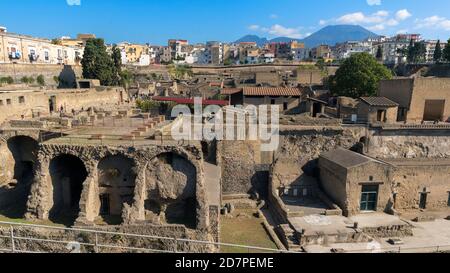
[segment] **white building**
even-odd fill
[[[50,40],[12,33],[8,33],[5,28],[0,28],[0,63],[26,63],[49,64],[58,64],[75,65],[80,64],[84,51],[84,47],[80,46],[65,46],[54,43]]]
[[[437,40],[427,40],[429,41],[425,41],[426,51],[426,62],[429,63],[434,63],[434,56],[437,43]],[[440,41],[440,46],[442,51],[446,46],[448,44],[445,42]]]
[[[263,63],[274,63],[275,58],[275,54],[271,53],[265,53],[260,56],[260,62]]]
[[[374,55],[374,50],[373,43],[369,41],[349,41],[335,46],[333,52],[334,57],[338,59],[345,59],[350,57],[354,54],[359,53],[370,53],[368,54]],[[375,52],[376,54],[376,49]]]
[[[294,62],[295,61],[303,61],[307,60],[311,58],[311,49],[307,48],[295,48],[294,50],[293,48],[291,53],[293,57]]]

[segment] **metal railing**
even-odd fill
[[[237,252],[256,253],[299,253],[283,250],[227,243],[221,243],[206,241],[158,236],[108,231],[83,228],[69,228],[53,226],[7,222],[0,221],[0,252],[15,253],[44,253],[55,252],[82,253],[84,248],[91,248],[93,253],[119,251],[125,253],[187,253],[182,249],[186,244],[206,247],[210,246],[219,248],[222,247],[229,247],[237,250]],[[80,236],[82,234],[94,237],[93,242],[89,241],[47,238],[40,238],[29,236],[20,235],[24,229],[29,229],[37,234],[40,230],[53,231],[68,232]],[[127,245],[120,245],[111,241],[100,240],[106,236],[110,236],[151,242],[156,240],[168,243],[168,248],[164,249]],[[19,247],[24,245],[28,247],[34,244],[37,249],[40,245],[42,250],[33,250]],[[45,244],[61,245],[52,250],[48,250],[49,246],[43,247],[41,246]],[[27,242],[21,245],[20,242]],[[58,250],[63,249],[64,251]]]

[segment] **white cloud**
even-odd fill
[[[359,12],[347,14],[340,17],[336,20],[338,23],[349,24],[366,24],[381,23],[385,21],[387,16],[389,15],[389,13],[385,11],[380,11],[370,15],[366,15],[362,12]]]
[[[371,6],[377,5],[377,6],[381,5],[381,0],[367,0],[367,4]]]
[[[373,14],[376,16],[386,17],[389,16],[389,12],[384,10],[381,10]]]
[[[385,24],[385,25],[390,26],[396,26],[400,23],[396,20],[394,19],[390,19],[386,21]]]
[[[320,24],[322,26],[327,24],[327,20],[320,20],[319,22],[319,26]]]
[[[409,32],[409,30],[407,29],[401,29],[397,31],[396,34],[404,34]]]
[[[81,4],[81,0],[66,0],[66,3],[70,6],[80,6]]]
[[[258,25],[250,25],[248,28],[248,29],[253,30],[259,30],[260,28],[260,26]]]
[[[276,36],[280,36],[292,38],[301,38],[303,37],[300,33],[298,28],[291,28],[285,27],[281,25],[277,24],[276,24],[267,29],[266,29],[269,34]]]
[[[379,24],[372,26],[368,27],[369,30],[374,31],[381,31],[385,29],[385,25],[383,24]]]
[[[450,31],[450,20],[444,17],[439,17],[441,16],[433,15],[435,16],[431,16],[424,19],[417,19],[416,22],[416,28],[425,28],[442,29],[448,31]]]
[[[401,9],[403,10],[399,10],[396,14],[396,19],[400,21],[406,20],[408,18],[412,16],[412,14],[406,9]]]
[[[278,15],[276,14],[271,14],[269,17],[272,19],[277,19],[278,17]]]
[[[273,36],[281,36],[291,38],[296,38],[296,39],[304,37],[305,36],[300,33],[300,28],[292,28],[281,26],[283,25],[276,24],[270,27],[263,27],[259,25],[256,24],[248,26],[248,29],[254,31],[258,31],[262,32],[267,33]]]
[[[331,21],[342,24],[352,24],[361,25],[372,31],[380,31],[397,26],[403,21],[407,19],[413,15],[406,9],[401,9],[394,13],[392,13],[386,10],[380,10],[371,14],[366,14],[362,12],[358,12],[346,14],[336,19],[332,19],[328,21],[324,20],[320,20],[319,24],[322,25]]]

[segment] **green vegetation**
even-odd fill
[[[56,84],[59,85],[60,81],[60,80],[58,76],[54,76],[53,79]]]
[[[436,63],[440,63],[442,60],[443,53],[442,50],[440,42],[440,40],[438,40],[436,45],[435,47],[435,51],[433,57],[434,62]]]
[[[450,62],[450,40],[449,38],[448,42],[443,51],[443,57],[446,62]]]
[[[377,61],[374,57],[367,53],[358,53],[345,60],[337,71],[335,75],[330,77],[329,80],[330,89],[334,96],[346,96],[356,98],[364,96],[372,96],[376,95],[378,89],[378,85],[381,80],[392,78],[392,72],[383,65],[377,62]]]
[[[41,86],[45,86],[45,79],[43,75],[39,75],[36,79],[37,83]]]
[[[229,58],[228,58],[224,61],[224,65],[226,66],[230,66],[233,65],[233,61]]]
[[[382,61],[383,57],[383,49],[381,45],[379,45],[377,49],[376,58],[378,61]]]
[[[30,76],[30,77],[25,76],[21,78],[21,82],[25,84],[32,84],[36,81],[35,80],[34,78]]]
[[[426,58],[426,47],[424,43],[422,42],[415,42],[411,41],[409,46],[407,50],[407,59],[408,63],[415,63],[424,62]]]
[[[105,44],[103,39],[89,39],[86,43],[84,54],[83,58],[81,62],[83,70],[83,78],[90,79],[99,79],[102,85],[109,86],[117,86],[121,82],[120,77],[120,72],[122,71],[118,70],[119,64],[117,58],[117,49],[114,50],[113,56],[110,56],[107,52]]]
[[[9,77],[1,77],[0,80],[0,84],[12,84],[14,83],[14,79],[12,77],[8,76]]]
[[[172,64],[168,66],[168,71],[171,77],[176,80],[180,80],[192,77],[193,75],[192,69],[189,66],[185,65],[174,65]]]
[[[174,106],[177,105],[175,102],[161,102],[150,100],[137,100],[136,103],[136,107],[140,109],[144,112],[156,111],[157,109],[160,113],[164,113],[168,111],[171,111]]]
[[[268,234],[263,225],[263,220],[252,215],[257,211],[247,209],[249,210],[239,209],[233,213],[233,218],[229,218],[225,216],[221,216],[221,224],[220,231],[222,243],[226,243],[242,245],[259,247],[273,249],[277,249],[277,247]],[[221,253],[237,253],[258,252],[257,250],[248,250],[244,248],[230,247],[221,247]]]

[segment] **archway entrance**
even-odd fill
[[[7,142],[7,147],[10,153],[10,157],[13,161],[9,166],[13,171],[9,184],[4,186],[0,191],[2,204],[1,210],[4,215],[11,218],[21,218],[25,214],[28,198],[33,180],[35,164],[36,164],[38,148],[38,142],[32,138],[27,136],[17,136],[10,138]]]
[[[103,221],[110,225],[121,224],[122,222],[122,211],[125,203],[132,205],[134,193],[136,174],[135,170],[133,169],[135,165],[133,160],[124,156],[119,155],[117,156],[110,156],[101,160],[98,166],[98,177],[100,197],[100,215]]]
[[[56,223],[64,224],[68,226],[72,226],[78,216],[80,210],[79,205],[84,181],[86,180],[88,174],[83,162],[78,157],[66,154],[55,157],[50,163],[50,172],[53,188],[53,206],[50,212],[50,220]]]
[[[171,153],[167,153],[157,156],[150,164],[146,171],[147,185],[147,198],[145,202],[146,216],[147,220],[164,224],[177,224],[184,225],[189,228],[195,228],[197,223],[197,214],[196,210],[197,206],[196,191],[196,169],[193,164],[181,156]]]

